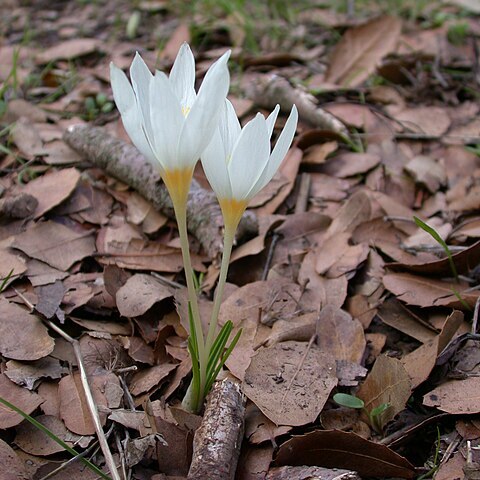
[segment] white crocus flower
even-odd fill
[[[205,345],[207,351],[212,347],[215,337],[221,300],[223,294],[234,237],[237,226],[249,202],[274,176],[291,145],[296,129],[298,117],[297,109],[294,105],[284,128],[279,137],[273,150],[271,152],[270,141],[279,109],[278,104],[267,119],[259,112],[242,130],[232,104],[226,99],[225,104],[217,131],[211,142],[202,154],[202,164],[209,183],[216,194],[222,211],[224,222],[224,248],[218,284],[215,296],[211,319]]]
[[[272,178],[278,169],[290,146],[296,130],[298,115],[295,104],[272,152],[270,146],[270,140],[279,110],[278,104],[266,120],[260,112],[249,122],[242,129],[232,104],[226,99],[218,130],[202,155],[202,163],[206,175],[212,188],[217,196],[222,210],[226,229],[231,226],[235,229],[248,203]]]
[[[141,57],[137,52],[130,69],[131,84],[121,69],[112,64],[110,65],[111,81],[115,102],[121,114],[124,126],[133,143],[159,172],[167,187],[175,205],[179,206],[186,201],[194,167],[201,154],[211,140],[219,121],[220,114],[229,86],[229,75],[227,64],[230,52],[226,53],[210,67],[197,94],[194,89],[195,75],[195,63],[193,55],[188,44],[184,43],[180,49],[173,66],[169,77],[159,70],[153,76]]]

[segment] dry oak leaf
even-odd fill
[[[9,359],[20,360],[36,360],[45,357],[53,351],[54,347],[54,339],[48,335],[48,330],[43,324],[40,318],[21,307],[0,297],[0,353]]]
[[[325,82],[354,87],[359,85],[367,79],[376,69],[381,60],[390,53],[395,51],[401,32],[401,22],[397,17],[382,16],[356,27],[349,29],[338,43],[333,51],[325,78]]]
[[[377,359],[367,378],[358,391],[357,396],[363,400],[365,404],[365,408],[369,413],[372,409],[384,404],[390,404],[389,408],[385,411],[380,419],[382,426],[395,417],[398,413],[404,409],[411,392],[411,383],[407,371],[399,360],[384,355],[380,355]]]
[[[275,466],[290,465],[314,465],[332,468],[345,468],[355,470],[363,477],[397,477],[411,479],[416,476],[414,467],[410,462],[385,446],[365,439],[354,433],[335,430],[322,431],[318,430],[302,435],[296,436],[282,444],[275,459]]]
[[[461,380],[451,380],[446,382],[424,396],[423,404],[427,406],[436,407],[445,412],[452,414],[471,414],[480,413],[480,377],[471,377]]]
[[[0,397],[10,402],[27,414],[31,414],[43,401],[40,396],[35,393],[31,392],[24,388],[18,386],[7,378],[5,374],[1,373],[0,376]],[[0,430],[9,428],[17,425],[23,421],[24,417],[5,406],[1,405],[0,408]]]
[[[71,195],[75,188],[80,178],[80,172],[74,168],[59,170],[44,175],[28,183],[25,187],[21,189],[22,193],[30,194],[38,200],[38,204],[34,214],[34,218],[39,218],[45,213],[61,203]]]
[[[127,280],[125,284],[116,292],[116,301],[118,309],[121,315],[125,317],[136,317],[141,315],[148,311],[154,304],[167,298],[169,298],[173,295],[170,289],[163,285],[152,276],[145,274],[135,274]]]
[[[94,239],[91,231],[82,231],[78,232],[58,223],[51,221],[39,223],[16,237],[11,247],[21,250],[30,257],[35,258],[44,262],[55,268],[65,271],[76,262],[92,254],[95,249]]]
[[[317,417],[328,399],[331,391],[337,384],[335,361],[329,354],[323,352],[315,345],[310,346],[305,342],[288,341],[261,350],[253,357],[245,375],[243,387],[246,396],[257,405],[264,415],[277,425],[301,426],[314,421]]]
[[[462,302],[458,299],[454,292],[457,292],[461,297],[472,309],[475,304],[479,294],[478,292],[464,292],[463,288],[469,288],[461,284],[442,282],[444,281],[414,275],[407,273],[390,273],[384,276],[383,281],[385,288],[397,296],[398,299],[408,304],[424,307],[439,306],[446,306],[458,309],[464,309],[465,307]]]

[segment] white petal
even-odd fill
[[[163,72],[157,71],[150,85],[150,97],[151,101],[150,110],[152,127],[154,131],[153,145],[156,155],[160,162],[166,170],[170,170],[181,167],[177,160],[177,147],[184,120],[178,100],[172,89],[167,77]]]
[[[220,116],[219,127],[220,135],[222,139],[226,159],[230,157],[233,151],[233,149],[241,132],[241,126],[233,106],[227,98],[225,101],[224,107]]]
[[[126,131],[133,143],[137,148],[154,166],[158,168],[158,163],[148,140],[145,135],[143,127],[143,116],[139,107],[133,90],[131,85],[123,71],[111,63],[110,66],[110,75],[112,88],[115,102],[122,117],[123,124]]]
[[[206,176],[211,186],[218,198],[232,198],[232,190],[227,167],[227,159],[223,142],[219,131],[217,129],[211,141],[202,154],[201,161]]]
[[[178,147],[178,151],[179,161],[182,166],[187,166],[194,165],[211,140],[218,124],[222,107],[228,92],[229,84],[229,72],[226,64],[229,56],[229,52],[226,53],[210,68],[205,77],[201,86],[197,97],[185,121]]]
[[[195,79],[195,61],[189,45],[187,43],[183,43],[178,53],[173,66],[171,70],[169,79],[172,87],[178,98],[182,107],[186,110],[190,108],[194,102],[196,95],[194,87]]]
[[[283,130],[278,139],[268,162],[264,170],[249,194],[252,197],[262,189],[272,178],[278,169],[289,149],[296,131],[298,116],[297,107],[294,105],[288,118]]]
[[[245,125],[239,138],[235,146],[231,160],[228,167],[229,171],[229,176],[231,180],[233,197],[238,200],[248,199],[248,193],[256,182],[264,169],[269,157],[270,151],[270,143],[265,118],[259,113],[256,117]]]
[[[144,120],[145,133],[151,144],[154,136],[150,120],[150,83],[153,78],[153,76],[147,66],[138,52],[137,52],[131,65],[130,70],[130,75],[134,92]]]
[[[269,138],[271,138],[273,131],[274,126],[280,109],[279,105],[277,104],[272,112],[268,117],[266,121],[267,123],[267,127],[269,134]]]

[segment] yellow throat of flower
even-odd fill
[[[219,202],[222,212],[224,220],[225,227],[230,229],[235,230],[249,202],[245,200],[239,200],[232,198],[220,198]]]
[[[162,178],[168,190],[173,203],[177,208],[185,208],[191,183],[193,172],[193,168],[189,167],[188,168],[180,169],[166,170]]]

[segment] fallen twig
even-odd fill
[[[193,457],[188,476],[189,480],[234,480],[244,430],[245,398],[240,389],[240,384],[227,378],[214,384],[212,389],[207,398],[205,413],[200,427],[196,430],[193,445]]]
[[[280,104],[281,108],[286,110],[290,110],[294,104],[297,106],[300,119],[318,128],[332,131],[349,140],[349,134],[347,129],[343,123],[336,117],[318,106],[315,99],[311,94],[298,88],[294,88],[285,78],[275,75],[264,75],[258,77],[257,81],[248,83],[245,87],[245,91],[248,97],[260,106],[271,109],[277,104]]]
[[[65,133],[63,137],[65,142],[94,165],[133,188],[152,204],[155,208],[171,218],[175,218],[171,201],[166,188],[160,180],[159,175],[138,151],[135,147],[111,136],[101,128],[84,125],[71,126]],[[213,192],[204,189],[193,179],[189,196],[187,207],[188,229],[199,241],[210,258],[216,259],[221,253],[223,246],[223,238],[222,234],[223,224],[220,208]],[[257,219],[253,212],[246,212],[241,220],[237,233],[238,238],[255,234],[258,229]]]

